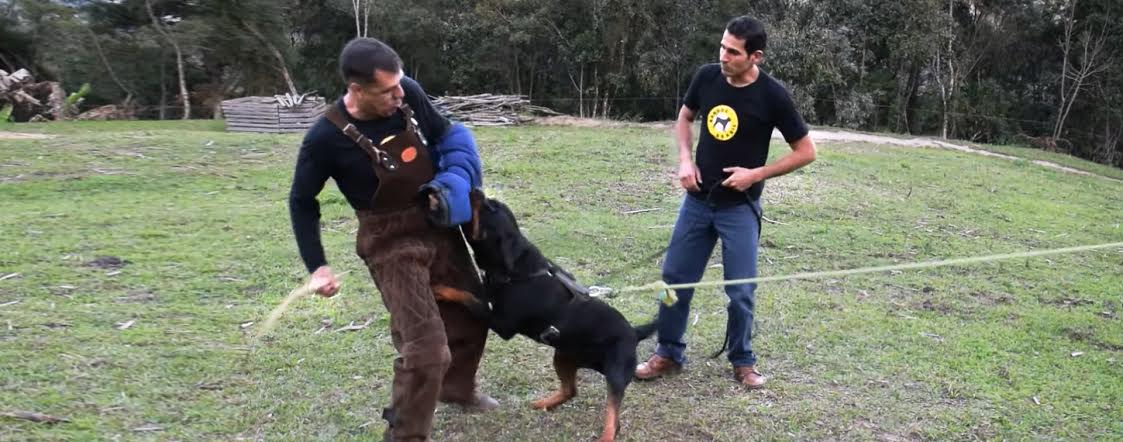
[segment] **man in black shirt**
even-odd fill
[[[726,280],[756,277],[757,251],[762,213],[759,200],[766,179],[786,174],[812,162],[816,151],[807,127],[784,86],[759,68],[767,38],[761,22],[743,15],[730,21],[721,39],[718,63],[704,65],[698,69],[687,91],[675,130],[680,159],[678,180],[688,194],[684,199],[672,234],[663,268],[663,280],[669,284],[692,283],[700,280],[717,240],[721,238],[724,275]],[[756,284],[727,285],[725,290],[729,299],[726,343],[735,381],[751,388],[761,388],[766,380],[756,368],[757,359],[751,347]],[[676,291],[678,301],[670,306],[661,305],[659,314],[658,347],[648,361],[637,366],[636,378],[649,379],[679,370],[686,361],[684,337],[693,289]],[[766,164],[773,128],[778,128],[793,151],[770,164]],[[698,144],[697,161],[692,160],[691,129],[696,114],[704,117]]]
[[[358,38],[348,43],[340,55],[340,68],[348,90],[307,133],[297,159],[289,200],[293,228],[302,259],[312,276],[311,284],[322,297],[335,295],[340,285],[327,263],[320,239],[318,195],[329,178],[333,178],[360,220],[355,250],[369,268],[389,313],[392,341],[400,356],[395,359],[390,407],[382,412],[389,424],[384,438],[397,441],[429,440],[437,400],[483,411],[499,406],[493,399],[476,391],[476,376],[488,329],[461,304],[436,301],[432,288],[441,285],[479,294],[481,284],[458,227],[471,218],[468,193],[481,185],[481,165],[472,135],[463,125],[453,124],[438,113],[418,83],[402,74],[400,59],[393,49],[376,39]]]

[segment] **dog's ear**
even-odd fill
[[[515,226],[508,226],[508,229],[500,235],[499,248],[504,267],[508,273],[513,273],[515,269],[516,260],[522,255],[525,250],[524,238]]]
[[[482,240],[479,224],[480,224],[479,214],[481,207],[486,200],[486,197],[481,189],[475,189],[470,192],[469,196],[472,216],[470,222],[469,240]]]

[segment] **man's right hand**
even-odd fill
[[[312,273],[309,284],[315,292],[322,297],[329,298],[335,295],[339,291],[340,284],[336,276],[329,267],[325,265],[318,268]]]
[[[680,162],[678,173],[679,184],[686,190],[695,192],[700,191],[701,178],[699,170],[693,161],[686,160]]]

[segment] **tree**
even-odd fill
[[[1108,71],[1113,62],[1111,54],[1105,49],[1108,40],[1107,23],[1100,25],[1099,30],[1093,29],[1091,25],[1078,25],[1076,18],[1077,0],[1070,0],[1064,8],[1067,13],[1063,22],[1063,37],[1059,44],[1062,56],[1062,69],[1059,80],[1057,116],[1052,135],[1053,143],[1061,139],[1067,119],[1079,94],[1095,76]]]
[[[182,119],[186,120],[190,119],[191,111],[191,101],[186,82],[183,52],[177,40],[165,27],[164,18],[158,18],[153,9],[152,0],[144,0],[147,12],[152,22],[153,28],[167,41],[172,45],[175,54],[179,88],[183,107],[183,112]]]

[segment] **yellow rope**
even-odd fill
[[[313,287],[311,278],[307,283],[291,291],[269,315],[258,330],[254,338],[259,339],[270,333],[276,326],[280,318],[288,309],[291,303],[300,298],[314,293],[319,287]],[[347,270],[336,275],[337,280],[351,271]]]
[[[899,270],[923,269],[946,266],[970,264],[1010,259],[1036,257],[1049,255],[1080,252],[1119,247],[1123,247],[1123,242],[1117,242],[1094,245],[1089,245],[1025,252],[962,258],[915,263],[911,263],[840,270],[812,272],[784,275],[759,277],[740,279],[678,284],[667,284],[661,281],[643,285],[625,287],[615,291],[615,293],[625,293],[643,291],[661,291],[659,299],[667,305],[673,304],[676,300],[673,291],[678,289],[712,287],[764,282],[846,276],[859,274]]]

